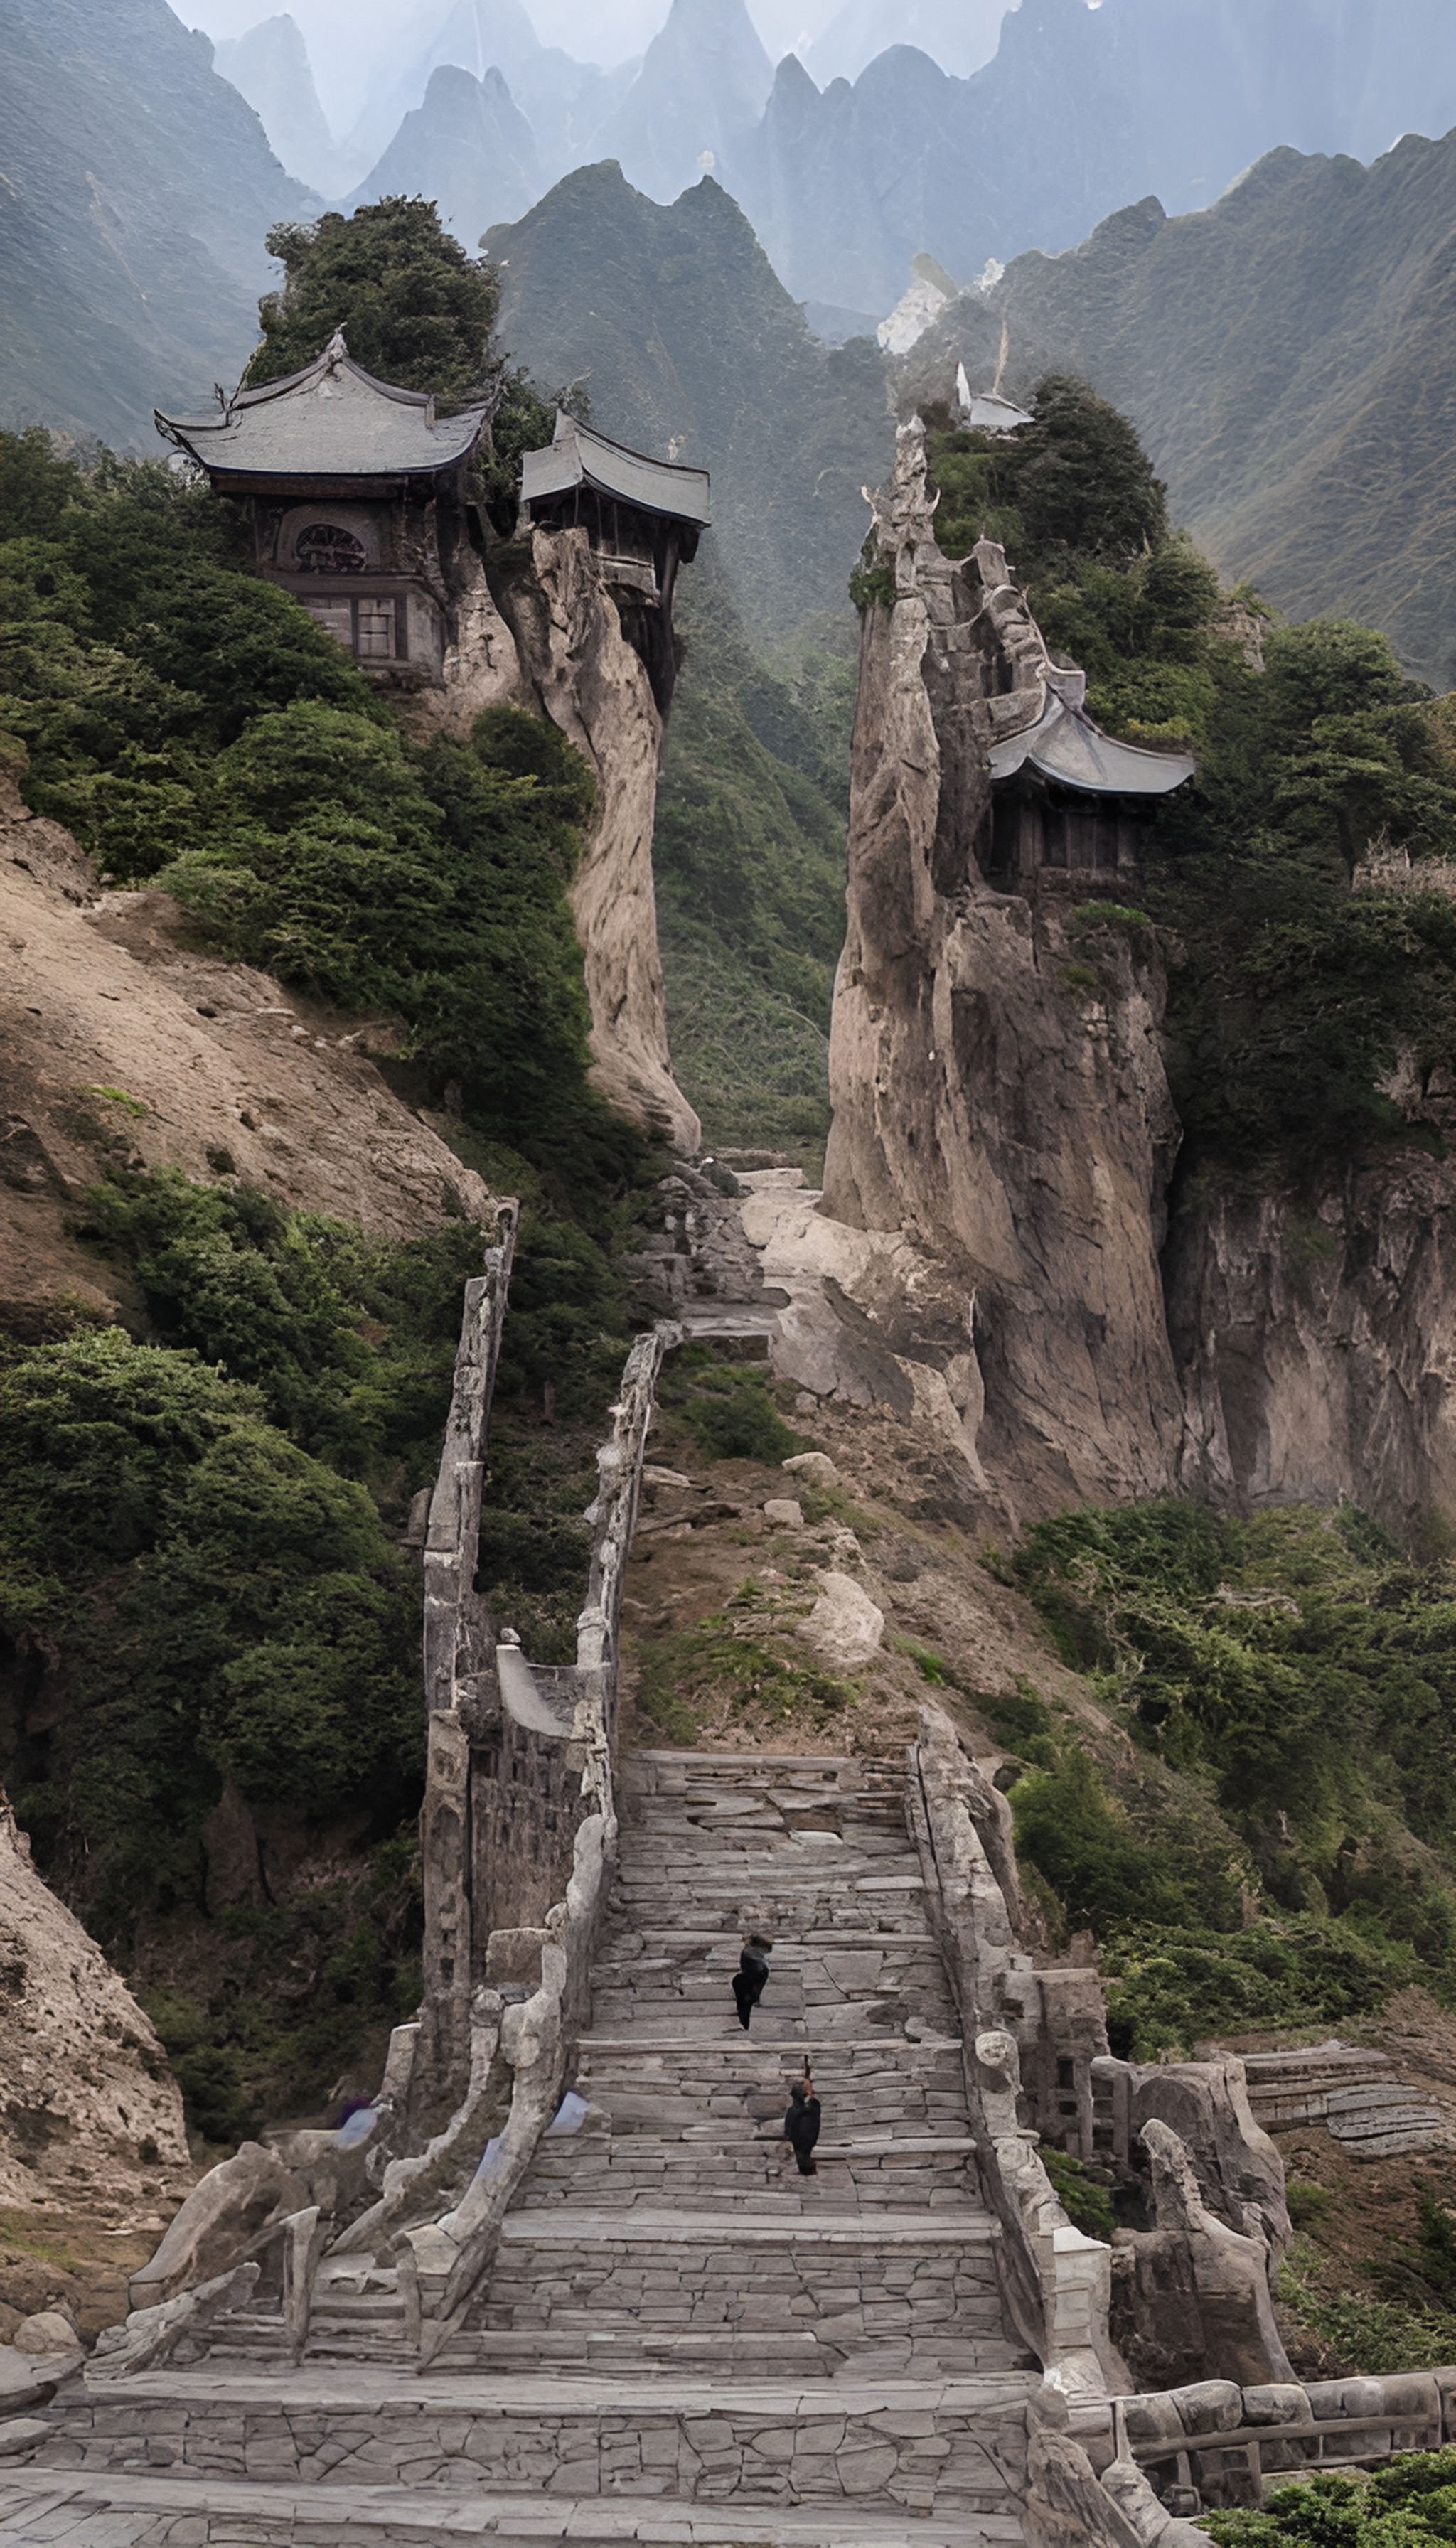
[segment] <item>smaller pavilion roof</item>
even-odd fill
[[[1092,794],[1161,796],[1171,792],[1193,775],[1197,765],[1191,755],[1153,751],[1110,738],[1095,726],[1078,703],[1069,702],[1052,691],[1038,722],[993,747],[989,756],[993,780],[1008,778],[1028,765],[1047,779]]]
[[[612,442],[558,409],[553,444],[523,455],[521,497],[525,504],[585,486],[632,507],[704,527],[711,522],[710,483],[707,471],[650,458]]]
[[[959,362],[956,374],[956,394],[962,424],[968,428],[996,433],[1009,433],[1033,421],[1031,414],[995,392],[971,392],[963,363]]]
[[[337,331],[323,351],[302,371],[237,394],[217,411],[173,418],[156,412],[157,431],[189,453],[208,473],[226,478],[376,479],[432,475],[464,458],[476,440],[489,410],[480,405],[446,420],[436,420],[433,398],[377,380],[349,356],[342,331]]]

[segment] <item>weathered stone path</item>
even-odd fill
[[[467,2324],[424,2376],[408,2360],[402,2304],[389,2266],[355,2255],[323,2267],[302,2365],[267,2357],[267,2322],[233,2323],[205,2361],[56,2400],[48,2437],[26,2467],[0,2470],[0,2538],[145,2548],[460,2539],[682,2542],[956,2548],[1020,2542],[1028,2397],[1038,2384],[1001,2324],[994,2223],[983,2206],[967,2125],[956,2018],[924,1914],[900,1764],[649,1752],[623,1762],[621,1856],[576,2082],[590,2109],[578,2134],[545,2143]],[[801,2179],[777,2135],[787,2090],[807,2051],[826,2113],[817,2177]],[[739,2029],[728,1983],[747,1927],[776,1939],[772,1978],[750,2035]]]

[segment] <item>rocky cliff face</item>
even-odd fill
[[[672,1079],[651,856],[664,722],[643,660],[628,640],[584,530],[537,530],[531,534],[532,576],[510,585],[508,601],[524,689],[587,759],[597,779],[597,800],[572,895],[592,1016],[592,1077],[612,1104],[645,1129],[668,1137],[676,1150],[692,1152],[701,1140],[697,1117]]]
[[[698,1119],[673,1079],[657,930],[652,845],[664,724],[643,659],[629,641],[585,532],[536,529],[496,558],[489,575],[472,556],[455,603],[456,634],[444,660],[445,689],[437,711],[448,730],[463,736],[484,707],[512,699],[551,719],[585,757],[596,778],[596,802],[571,893],[591,1012],[592,1077],[611,1105],[644,1130],[668,1138],[676,1151],[693,1153],[701,1140]]]
[[[1082,939],[1066,877],[1046,872],[1016,894],[994,890],[980,875],[974,842],[990,798],[986,752],[997,735],[1033,721],[1056,678],[1037,628],[992,543],[953,568],[936,546],[919,427],[901,430],[893,485],[876,502],[874,553],[887,592],[866,611],[853,771],[848,936],[836,995],[831,1050],[832,1129],[823,1211],[858,1230],[904,1230],[927,1269],[916,1300],[867,1287],[862,1302],[899,1351],[969,1370],[962,1385],[985,1477],[1018,1517],[1082,1498],[1119,1498],[1156,1491],[1174,1476],[1182,1418],[1157,1267],[1165,1187],[1179,1138],[1159,1052],[1162,972],[1125,934],[1106,928]]]
[[[10,783],[0,781],[0,860],[6,879],[6,935],[0,942],[0,1300],[42,1316],[46,1300],[62,1294],[117,1313],[121,1276],[72,1234],[69,1217],[106,1160],[179,1169],[195,1180],[234,1172],[287,1206],[351,1219],[379,1236],[401,1239],[439,1226],[455,1211],[481,1218],[489,1204],[484,1185],[392,1090],[361,1046],[361,1035],[259,972],[199,952],[181,909],[160,891],[99,894],[92,865],[62,827],[30,813]]]
[[[87,1934],[37,1873],[6,1798],[0,1793],[0,2080],[4,2080],[3,2138],[0,2142],[0,2198],[7,2203],[45,2210],[57,2204],[148,2210],[165,2189],[180,2194],[191,2172],[183,2130],[181,2098],[152,2026]]]
[[[1239,1504],[1351,1498],[1403,1532],[1432,1510],[1456,1513],[1456,1419],[1451,1306],[1456,1293],[1456,1178],[1450,1165],[1413,1150],[1389,1167],[1352,1172],[1313,1204],[1286,1195],[1223,1197],[1191,1208],[1174,1226],[1167,1250],[1169,1327],[1188,1409],[1180,1476],[1187,1489]]]

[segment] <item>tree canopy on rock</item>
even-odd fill
[[[285,285],[259,303],[263,339],[246,370],[244,386],[257,387],[303,369],[318,355],[336,329],[342,326],[352,358],[377,377],[451,404],[484,392],[490,373],[489,349],[500,302],[500,281],[494,266],[474,258],[443,228],[435,205],[420,198],[388,197],[346,216],[327,212],[314,225],[284,223],[268,232],[267,250],[285,264]]]

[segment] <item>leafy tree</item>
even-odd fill
[[[16,1766],[17,1810],[63,1861],[85,1853],[87,1888],[105,1928],[138,1903],[197,1900],[201,1876],[199,1827],[229,1777],[246,1798],[310,1813],[369,1799],[389,1829],[408,1805],[420,1770],[414,1588],[367,1494],[298,1448],[266,1420],[258,1394],[227,1381],[189,1353],[136,1345],[114,1330],[13,1354],[0,1369],[0,1448],[9,1486],[0,1519],[0,1626],[23,1675],[63,1654],[70,1698],[51,1737]]]
[[[351,357],[379,379],[433,395],[446,409],[480,401],[491,410],[477,465],[486,507],[502,537],[515,525],[522,452],[551,441],[556,402],[544,398],[523,368],[512,368],[492,344],[500,296],[500,273],[486,260],[473,258],[443,228],[433,202],[393,196],[344,215],[327,212],[315,225],[281,224],[268,234],[268,249],[286,265],[283,289],[259,302],[262,338],[243,379],[252,388],[305,368],[342,327]],[[575,412],[587,413],[586,396],[579,389],[570,396]]]
[[[305,368],[342,326],[353,359],[378,378],[459,404],[483,394],[489,375],[488,350],[500,296],[496,269],[472,258],[442,228],[435,205],[418,198],[387,197],[348,216],[326,212],[316,225],[281,224],[268,232],[267,250],[285,264],[284,288],[259,304],[263,338],[244,375],[245,386],[257,387]]]
[[[397,1246],[373,1240],[349,1224],[287,1211],[271,1197],[243,1185],[195,1185],[179,1173],[163,1171],[108,1183],[92,1192],[78,1226],[82,1234],[124,1263],[140,1288],[156,1340],[195,1351],[226,1377],[256,1388],[271,1419],[305,1447],[347,1474],[378,1478],[383,1464],[407,1460],[404,1495],[432,1477],[450,1390],[463,1283],[479,1270],[484,1235],[474,1224],[456,1220],[439,1232]]]

